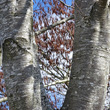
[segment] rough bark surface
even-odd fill
[[[110,53],[110,11],[109,0],[98,0],[100,1],[94,0],[76,0],[75,3],[75,33],[73,58],[72,69],[70,80],[70,84],[69,87],[64,104],[64,105],[61,110],[103,110],[103,107],[107,88],[109,71]]]
[[[0,49],[0,66],[2,66],[2,55],[1,50],[2,52],[1,46]]]
[[[8,99],[10,110],[50,110],[52,109],[48,103],[47,99],[45,95],[45,91],[41,82],[41,78],[40,74],[39,65],[37,59],[37,49],[33,35],[32,31],[33,27],[33,25],[32,27],[33,21],[32,22],[33,17],[32,0],[0,0],[0,42],[2,45],[2,49],[3,53],[2,58],[3,56],[2,62],[3,60],[3,68],[6,85],[6,87]]]

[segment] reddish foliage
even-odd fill
[[[36,42],[38,46],[39,58],[40,63],[40,67],[42,71],[48,74],[49,73],[51,74],[51,78],[46,78],[44,74],[44,76],[43,81],[44,79],[44,84],[47,84],[55,81],[59,79],[64,79],[67,77],[69,77],[69,75],[68,71],[70,71],[71,65],[71,60],[70,55],[73,50],[73,45],[74,27],[74,20],[71,20],[54,28],[38,36],[36,36]],[[74,9],[66,6],[58,0],[42,0],[42,2],[39,2],[36,9],[34,9],[34,29],[37,31],[58,21],[65,18],[70,16],[70,15],[74,14]],[[64,84],[66,85],[60,85],[64,88],[67,89],[67,83]],[[50,86],[48,89],[49,91],[53,91],[53,90]],[[55,104],[56,103],[50,102],[55,106],[53,107],[57,108]],[[60,86],[59,89],[56,85],[58,91],[61,91]],[[56,96],[54,96],[54,97],[57,102]],[[63,69],[62,67],[61,65],[63,65]],[[66,3],[65,0],[64,2]],[[73,7],[73,4],[72,5]],[[58,68],[59,67],[61,68]]]
[[[6,91],[4,80],[3,77],[3,73],[1,69],[0,72],[0,98],[5,97],[7,97],[5,90]],[[4,103],[6,104],[1,103],[0,106],[0,110],[7,110],[6,106],[8,106],[8,102]]]

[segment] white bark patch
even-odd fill
[[[30,38],[29,39],[30,35],[29,36],[30,32],[29,27],[32,27],[31,24],[32,26],[31,22],[32,24],[32,19],[30,19],[31,11],[30,7],[29,9],[27,9],[26,15],[22,24],[20,28],[18,33],[17,33],[15,37],[21,37],[25,39],[29,42],[29,40]],[[25,25],[26,24],[28,25]]]
[[[27,106],[31,106],[32,103],[29,102],[33,102],[34,96],[33,98],[34,94],[34,79],[31,75],[31,77],[27,78],[24,83],[25,87],[23,88],[25,88],[23,92],[24,92],[24,97],[26,97],[26,102],[28,105]],[[30,104],[31,105],[29,105],[29,104]]]
[[[92,25],[94,26],[90,29],[94,29],[95,33],[94,31],[93,36],[96,36],[91,39],[93,39],[93,43],[96,43],[94,44],[99,43],[100,32],[99,34],[100,30],[100,22],[98,20],[95,25]]]

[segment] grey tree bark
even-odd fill
[[[45,95],[45,91],[41,82],[41,78],[40,74],[39,65],[37,59],[37,49],[33,35],[33,25],[32,27],[33,21],[33,12],[33,8],[32,10],[33,5],[32,0],[0,0],[0,42],[2,45],[2,50],[3,54],[2,57],[3,68],[6,85],[6,87],[8,99],[10,110],[52,110],[52,109],[49,104]]]
[[[73,60],[72,65],[72,69],[69,88],[64,103],[64,105],[61,110],[103,110],[103,107],[107,88],[108,78],[109,73],[110,51],[110,0],[75,0],[75,28],[74,45]]]

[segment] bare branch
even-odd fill
[[[66,6],[68,7],[75,8],[72,6],[68,5],[61,0],[58,0]]]
[[[57,26],[66,22],[70,20],[74,19],[74,15],[72,15],[68,17],[53,24],[49,26],[45,27],[42,29],[36,32],[35,31],[35,35],[39,35],[43,33],[48,30],[50,30],[56,26]]]
[[[6,97],[2,97],[4,98],[0,98],[0,103],[7,101],[9,99]]]
[[[48,71],[44,70],[46,69],[40,68],[41,70],[45,72],[49,75],[53,76],[59,79],[61,79],[61,77],[59,77],[52,72],[52,71],[48,69]]]
[[[46,87],[58,84],[64,83],[69,81],[69,78],[66,79],[57,81],[47,84],[49,85],[44,85],[44,87]]]
[[[58,75],[62,76],[60,77],[64,79],[64,74],[60,71],[58,71],[58,69],[53,67],[53,66],[52,64],[52,68]]]

